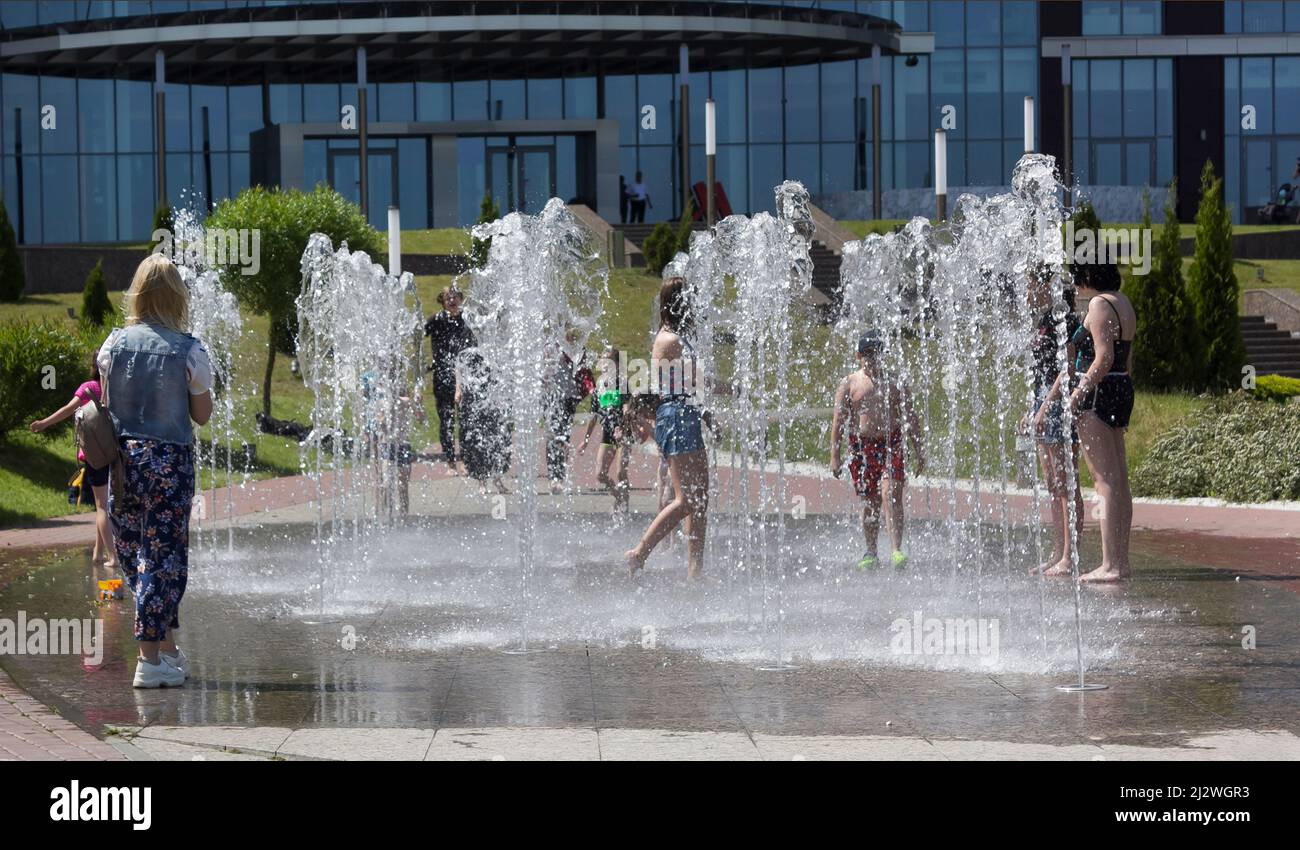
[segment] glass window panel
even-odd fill
[[[229,186],[230,196],[234,197],[251,185],[250,172],[250,154],[243,152],[234,152],[229,155],[230,184]]]
[[[1240,59],[1235,57],[1224,58],[1225,92],[1224,117],[1225,130],[1228,136],[1240,135]]]
[[[1071,63],[1073,131],[1081,135],[1087,135],[1089,131],[1089,95],[1090,91],[1089,62],[1080,60],[1075,60]]]
[[[690,120],[689,127],[691,144],[698,144],[703,146],[705,139],[705,104],[708,97],[709,87],[708,75],[704,73],[696,73],[691,75],[691,88],[689,94]],[[693,169],[692,174],[696,173]]]
[[[1088,140],[1084,138],[1075,138],[1072,150],[1072,168],[1074,172],[1074,184],[1079,185],[1091,185],[1090,148]]]
[[[1000,4],[1002,11],[1002,41],[1004,45],[1035,45],[1037,41],[1037,4],[1031,0],[1005,0]]]
[[[42,76],[40,80],[40,100],[31,114],[24,110],[23,119],[25,126],[30,120],[34,128],[40,126],[43,111],[46,106],[55,107],[56,130],[39,130],[39,141],[40,151],[46,153],[72,153],[77,152],[79,119],[76,97],[76,80],[64,77]],[[36,153],[36,146],[27,147],[28,131],[24,125],[24,153]],[[9,108],[7,101],[4,107]]]
[[[416,82],[416,121],[450,121],[452,117],[451,106],[451,84],[444,82]]]
[[[491,112],[489,116],[490,120],[508,120],[525,118],[525,80],[492,80],[490,86],[490,108]]]
[[[673,75],[667,74],[639,75],[637,92],[639,117],[641,108],[647,105],[653,105],[656,109],[656,129],[646,129],[638,122],[638,132],[637,137],[641,145],[652,144],[672,145],[675,141],[678,119],[675,113],[677,109],[677,95],[673,88]]]
[[[487,104],[488,98],[488,85],[486,80],[476,81],[454,81],[453,86],[453,120],[461,121],[468,120],[484,120],[488,118]],[[475,221],[478,213],[470,221]],[[478,200],[474,204],[477,209]]]
[[[930,31],[928,9],[929,4],[924,0],[895,0],[893,6],[892,19],[901,25],[905,31]],[[891,17],[889,14],[884,17]]]
[[[964,51],[957,49],[936,50],[931,59],[931,71],[930,118],[932,129],[940,126],[946,107],[952,107],[956,109],[957,134],[966,135],[968,130],[968,117],[965,104],[965,74]]]
[[[1122,134],[1121,111],[1121,62],[1117,60],[1099,60],[1089,62],[1090,102],[1090,132],[1093,137],[1117,137]]]
[[[1242,21],[1242,31],[1246,33],[1266,33],[1283,31],[1284,25],[1284,10],[1281,0],[1246,0],[1243,4]]]
[[[78,104],[77,128],[81,139],[81,151],[93,153],[112,153],[114,136],[113,89],[113,79],[78,79],[77,86]]]
[[[1280,133],[1295,134],[1300,133],[1300,56],[1280,56],[1275,59],[1274,68],[1274,77],[1276,113],[1275,132]],[[1300,144],[1292,146],[1297,148],[1296,153],[1300,156]]]
[[[1273,196],[1278,180],[1274,179],[1272,158],[1272,143],[1267,140],[1246,138],[1244,142],[1242,163],[1241,165],[1244,195],[1243,200],[1247,207],[1256,207],[1267,203]]]
[[[228,150],[226,88],[222,86],[197,86],[191,86],[192,151],[203,150],[204,130],[202,120],[202,109],[207,106],[209,137],[212,150]]]
[[[784,168],[783,161],[782,146],[769,144],[750,145],[750,210],[754,213],[762,211],[775,212],[774,188],[782,182]]]
[[[1240,156],[1241,140],[1237,139],[1229,139],[1225,147],[1225,198],[1232,207],[1233,211],[1233,219],[1235,223],[1239,223],[1243,220],[1240,211],[1243,207],[1241,203],[1240,174]]]
[[[194,174],[191,153],[169,153],[166,157],[166,176],[168,204],[174,208],[187,205],[191,199],[191,194],[194,188]]]
[[[1095,185],[1122,185],[1122,145],[1117,142],[1096,142],[1094,146],[1095,171],[1092,182]]]
[[[929,57],[919,57],[916,67],[908,67],[902,62],[894,63],[893,108],[894,120],[892,128],[886,127],[887,134],[892,130],[893,138],[915,140],[928,144],[934,128],[930,119],[927,88]]]
[[[576,142],[575,137],[568,135],[563,135],[556,138],[556,196],[561,198],[568,202],[577,196],[576,161]],[[579,201],[585,203],[593,209],[597,208],[593,198],[584,198]],[[703,166],[696,173],[703,175]]]
[[[527,118],[532,119],[555,119],[562,118],[564,109],[563,98],[563,88],[561,80],[552,78],[546,79],[529,79],[526,83],[527,105]]]
[[[269,89],[270,109],[272,122],[276,124],[287,123],[299,123],[303,121],[302,92],[302,86],[298,84],[270,84]]]
[[[251,147],[249,138],[252,133],[262,128],[263,124],[262,105],[262,90],[260,86],[231,86],[228,90],[229,99],[230,147],[236,150],[247,150]]]
[[[750,213],[748,185],[748,145],[733,144],[731,145],[719,145],[716,162],[716,180],[720,183],[734,213]]]
[[[394,201],[400,208],[403,229],[425,228],[429,226],[428,220],[429,208],[428,195],[429,179],[427,158],[427,144],[424,138],[403,138],[398,141],[398,164],[399,171],[398,196]]]
[[[1007,48],[1002,51],[1003,69],[1003,108],[1002,113],[1004,138],[1023,138],[1024,97],[1037,97],[1037,79],[1038,60],[1034,48]],[[1036,122],[1040,110],[1035,108]],[[1036,128],[1035,139],[1040,138]]]
[[[933,187],[932,142],[916,141],[914,142],[900,142],[892,144],[894,156],[894,170],[892,188],[910,188]]]
[[[847,143],[841,144],[823,144],[822,149],[822,168],[821,179],[823,193],[847,192],[855,189],[855,145]]]
[[[1242,57],[1241,64],[1242,106],[1251,105],[1255,107],[1256,125],[1255,133],[1273,133],[1272,84],[1272,59],[1267,57]],[[1236,120],[1240,123],[1240,112]]]
[[[964,10],[962,0],[932,0],[931,7],[933,11],[932,28],[935,35],[935,47],[961,47],[964,43]]]
[[[820,147],[816,144],[787,144],[785,159],[784,179],[791,179],[800,181],[810,193],[816,195],[822,192],[821,179]]]
[[[774,142],[781,141],[783,137],[781,103],[781,69],[754,69],[749,72],[749,139],[754,142]],[[765,164],[771,154],[764,154],[762,158]]]
[[[951,190],[955,187],[971,185],[968,179],[968,173],[966,161],[967,143],[959,138],[950,136],[947,143],[948,167],[948,184],[950,188],[950,199],[955,200],[957,194]],[[929,152],[929,173],[933,173],[934,162],[933,157],[933,144]]]
[[[605,79],[605,118],[618,121],[620,144],[635,144],[637,137],[637,129],[640,118],[640,107],[637,101],[635,76],[612,76]]]
[[[1122,13],[1123,17],[1122,27],[1124,35],[1152,35],[1161,33],[1161,9],[1159,0],[1124,0]]]
[[[25,154],[37,154],[39,150],[40,97],[38,77],[33,75],[0,74],[0,102],[3,106],[3,113],[0,119],[0,132],[3,136],[4,154],[15,154],[17,133],[14,125],[15,109],[22,109],[22,146]],[[75,126],[75,109],[72,116]]]
[[[1003,142],[1002,175],[1001,184],[1004,185],[1010,182],[1010,177],[1016,165],[1024,154],[1023,147],[1023,139],[1015,141],[1007,141]]]
[[[1156,131],[1157,135],[1172,135],[1173,129],[1172,59],[1156,59]]]
[[[564,93],[564,117],[574,119],[592,119],[597,117],[597,86],[595,77],[572,77],[563,79]]]
[[[304,105],[303,112],[303,120],[308,123],[321,123],[340,124],[342,118],[339,86],[335,83],[304,83],[303,92]],[[348,96],[348,103],[355,107],[355,91]]]
[[[1122,31],[1121,4],[1119,0],[1083,0],[1082,7],[1082,31],[1084,36],[1095,35],[1119,35]]]
[[[998,61],[1000,51],[989,49],[969,49],[966,56],[967,70],[967,134],[973,138],[1001,138],[1002,133],[1000,65]],[[995,154],[991,161],[996,163],[998,159]]]
[[[485,156],[485,140],[481,137],[462,137],[457,140],[458,152],[458,225],[467,226],[477,222],[480,205],[485,193],[486,185]]]
[[[1284,27],[1286,32],[1291,33],[1300,32],[1300,0],[1286,0],[1285,5],[1285,13]]]
[[[215,201],[229,196],[229,166],[228,155],[224,153],[212,153],[207,156],[197,152],[194,156],[195,181],[194,192],[205,200],[206,205],[211,206]]]
[[[966,26],[966,43],[970,46],[997,46],[1000,42],[1000,26],[1002,18],[1000,4],[981,2],[966,2],[965,6]]]
[[[1227,0],[1224,4],[1224,29],[1225,33],[1240,33],[1242,25],[1242,5],[1241,0]]]
[[[1155,134],[1155,73],[1153,60],[1144,59],[1123,60],[1123,80],[1124,134],[1128,136],[1148,136]]]
[[[78,222],[79,197],[77,156],[71,155],[44,155],[39,160],[39,186],[27,181],[25,191],[28,195],[35,194],[38,187],[44,201],[42,212],[42,243],[66,243],[79,241]]]
[[[968,172],[966,185],[975,186],[1001,186],[1009,183],[1010,172],[1003,169],[1002,159],[1002,141],[972,141],[967,146],[967,156]]]
[[[120,80],[115,81],[116,97],[116,148],[118,152],[150,152],[153,148],[152,84],[145,81]]]
[[[382,83],[378,85],[378,106],[376,120],[386,122],[402,122],[414,120],[414,83]],[[233,107],[233,89],[232,91],[232,109]]]
[[[1150,142],[1142,142],[1128,142],[1125,146],[1125,165],[1124,184],[1131,186],[1151,185],[1151,165],[1152,151]]]
[[[712,96],[716,103],[716,116],[718,141],[720,145],[729,142],[742,142],[746,140],[746,73],[743,69],[734,71],[714,72],[711,76],[711,88]]]
[[[674,176],[674,161],[672,145],[662,146],[641,146],[639,150],[639,169],[643,175],[643,180],[647,188],[650,204],[646,212],[646,222],[672,220],[676,206],[677,190],[677,181]]]
[[[40,241],[39,191],[24,191],[25,215],[21,214],[18,204],[17,179],[17,158],[13,156],[3,156],[3,171],[0,175],[0,187],[3,187],[3,200],[19,244],[34,244]],[[39,157],[34,155],[30,157],[24,156],[24,177],[25,187],[39,185]]]
[[[1166,186],[1173,180],[1175,164],[1172,138],[1165,137],[1156,139],[1157,164],[1156,185]],[[1232,149],[1236,144],[1231,141],[1226,145],[1226,149]],[[1231,198],[1231,194],[1225,197]]]
[[[851,141],[854,137],[855,122],[854,111],[855,62],[850,61],[824,64],[821,69],[821,90],[822,94],[821,117],[821,136],[823,141]]]
[[[786,140],[792,142],[819,141],[819,70],[817,65],[792,67],[785,69],[785,126]]]
[[[304,143],[304,185],[307,190],[328,182],[327,161],[327,141],[320,139],[306,139]]]

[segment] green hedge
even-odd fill
[[[1295,397],[1300,397],[1300,379],[1271,374],[1258,377],[1253,392],[1255,397],[1261,400],[1284,402]]]
[[[1237,502],[1257,502],[1281,499],[1300,500],[1300,404],[1276,404],[1257,400],[1242,390],[1223,396],[1207,398],[1207,406],[1182,420],[1153,444],[1146,458],[1131,475],[1134,495],[1171,498],[1214,497]]]
[[[92,343],[89,332],[78,334],[47,322],[11,321],[0,324],[0,441],[4,441],[11,432],[25,428],[33,421],[52,413],[71,399],[78,386],[87,378]],[[70,420],[43,433],[52,437],[71,424]]]

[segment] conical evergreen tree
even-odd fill
[[[1177,186],[1175,181],[1170,184],[1164,212],[1165,220],[1155,244],[1150,273],[1145,275],[1131,274],[1123,289],[1134,306],[1138,321],[1134,347],[1134,381],[1140,388],[1158,391],[1167,391],[1188,387],[1195,382],[1188,365],[1199,361],[1182,272],[1182,259],[1179,246],[1180,234],[1176,211]],[[1143,231],[1151,229],[1149,206],[1144,212]]]
[[[1239,385],[1245,356],[1239,321],[1239,284],[1234,275],[1231,238],[1232,228],[1223,193],[1223,181],[1215,176],[1213,164],[1207,160],[1201,176],[1201,196],[1196,217],[1195,253],[1188,280],[1189,301],[1193,309],[1201,356],[1196,365],[1195,386],[1212,390],[1226,390]]]
[[[102,267],[102,259],[100,258],[88,276],[83,291],[81,314],[81,321],[88,325],[96,327],[102,326],[113,311]]]
[[[21,300],[25,286],[25,274],[21,258],[18,253],[15,233],[2,200],[0,200],[0,302],[15,302]]]

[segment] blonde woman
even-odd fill
[[[188,570],[188,525],[195,484],[192,421],[204,425],[212,415],[212,366],[205,346],[188,333],[188,294],[176,267],[164,255],[152,254],[139,265],[125,297],[125,327],[113,331],[98,352],[97,361],[104,380],[107,405],[118,437],[124,469],[123,485],[110,495],[109,510],[115,534],[117,558],[136,600],[135,633],[139,654],[133,685],[139,689],[182,685],[188,676],[187,659],[174,640],[180,602],[185,592]]]

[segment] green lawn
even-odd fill
[[[860,240],[869,234],[876,233],[885,234],[891,232],[897,227],[906,223],[908,219],[887,219],[883,220],[840,220],[838,223],[847,230],[854,234]]]
[[[406,230],[402,232],[402,250],[404,254],[463,255],[467,253],[472,242],[468,230],[460,228],[440,228],[442,229]]]

